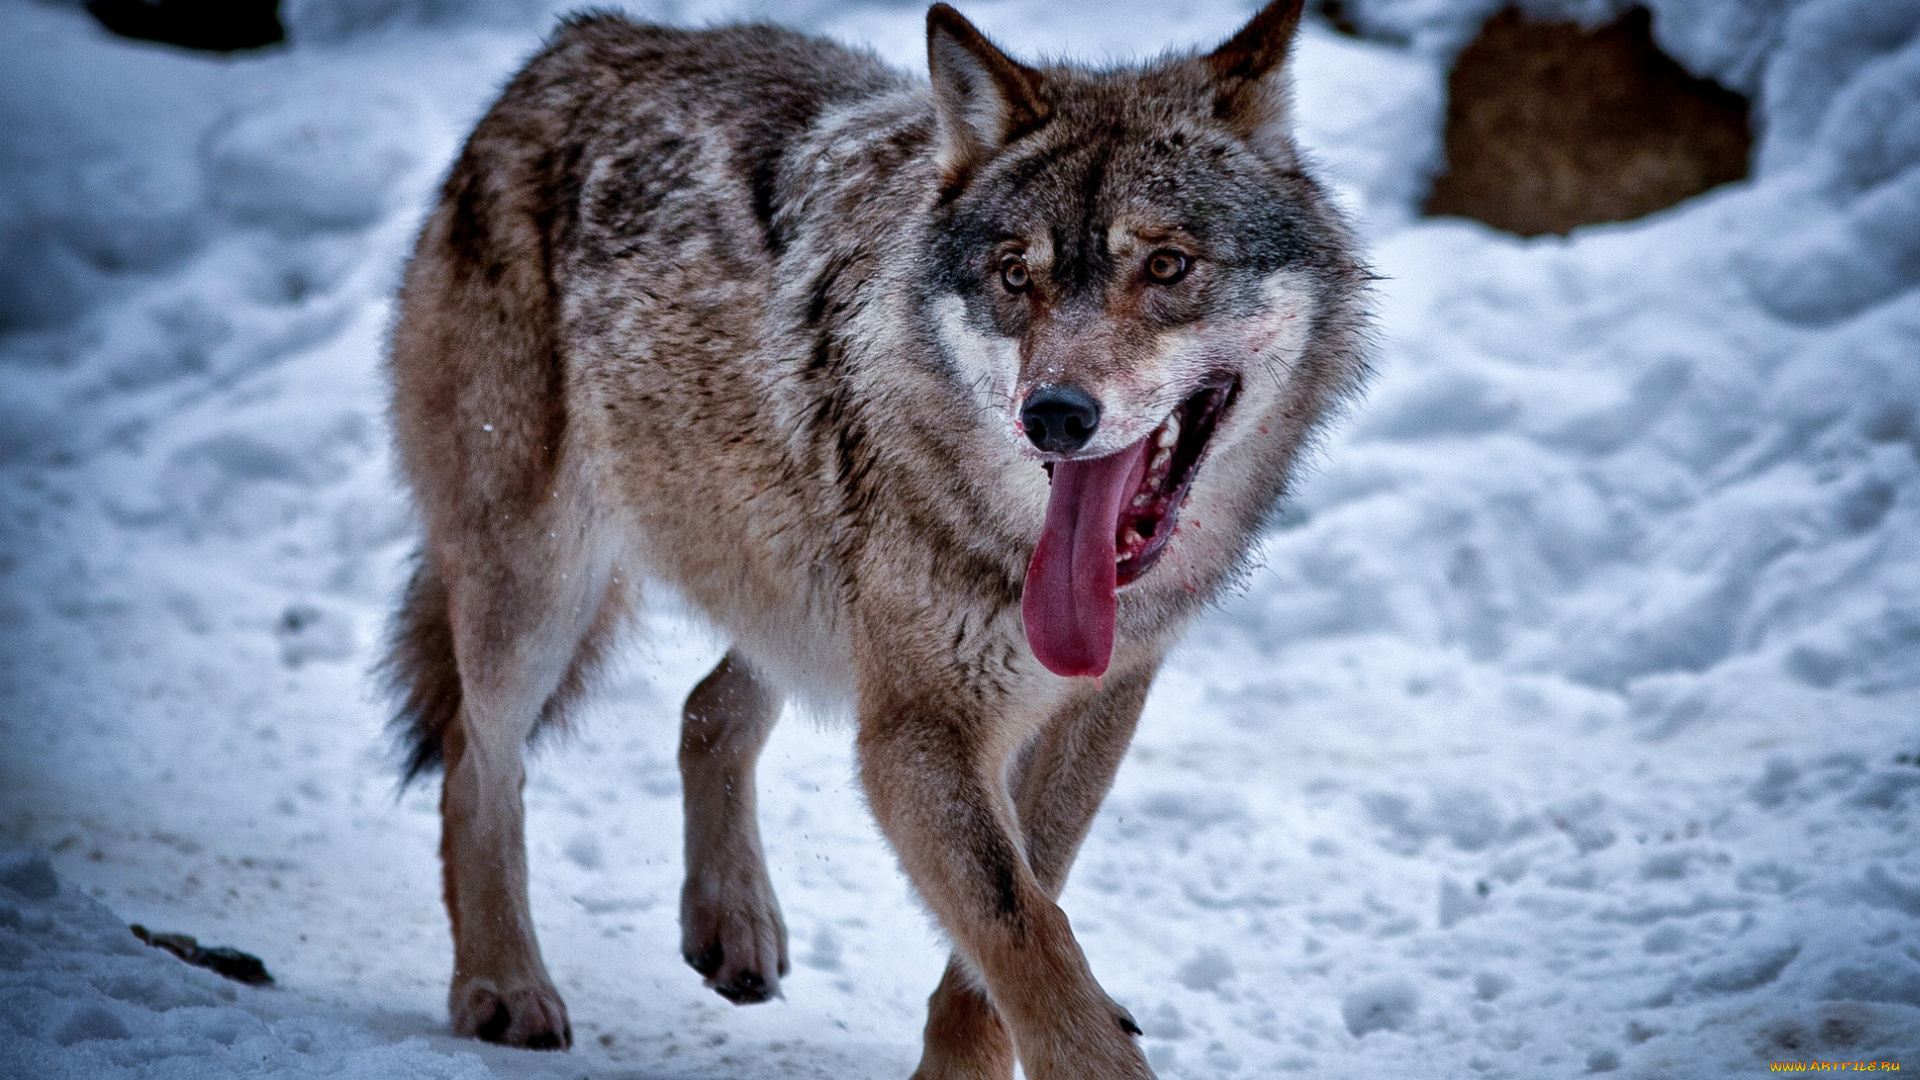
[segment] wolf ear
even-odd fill
[[[1204,60],[1214,82],[1214,114],[1257,150],[1284,161],[1293,155],[1287,136],[1288,89],[1283,69],[1305,5],[1305,0],[1271,0],[1250,22]]]
[[[931,7],[927,15],[929,70],[935,100],[937,124],[937,159],[943,190],[951,192],[963,185],[973,170],[1014,139],[1039,127],[1050,116],[1040,72],[1020,65],[997,48],[955,9],[941,2]]]

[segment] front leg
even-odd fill
[[[1117,771],[1136,728],[1155,669],[1150,667],[1106,679],[1100,691],[1083,687],[1031,742],[1015,761],[1010,784],[1030,870],[1049,895],[1057,899],[1081,843]],[[1010,1035],[965,957],[955,954],[929,1002],[923,1058],[912,1080],[1011,1080],[1014,1057]]]
[[[1009,702],[983,703],[959,693],[908,695],[892,692],[876,680],[863,680],[859,740],[861,775],[872,809],[907,873],[984,985],[1030,1080],[1147,1080],[1153,1075],[1133,1038],[1134,1022],[1098,987],[1063,913],[1028,864],[1003,779],[1010,755],[1022,734]],[[993,1061],[971,1058],[948,1076],[989,1076]],[[953,1018],[977,1029],[985,1021],[976,1010]]]

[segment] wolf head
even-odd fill
[[[927,16],[939,188],[928,270],[928,307],[953,370],[1020,452],[1047,464],[1052,474],[1051,500],[1023,595],[1029,638],[1043,664],[1062,674],[1098,674],[1111,648],[1113,591],[1144,575],[1165,550],[1191,486],[1206,483],[1200,465],[1284,413],[1328,299],[1358,274],[1344,226],[1302,167],[1290,136],[1286,60],[1304,0],[1275,0],[1221,47],[1205,55],[1172,55],[1137,68],[1104,71],[1019,65],[949,7],[937,4]]]

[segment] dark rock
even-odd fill
[[[229,52],[274,45],[285,40],[285,32],[278,15],[279,0],[90,0],[86,8],[105,28],[121,36],[208,51]]]
[[[206,968],[230,979],[251,985],[270,985],[274,981],[259,958],[229,946],[203,947],[190,935],[150,931],[142,925],[134,924],[130,928],[135,937],[148,944],[171,953],[190,964]]]

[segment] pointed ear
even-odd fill
[[[1305,0],[1271,0],[1247,25],[1205,59],[1214,83],[1214,115],[1257,149],[1283,160],[1292,156],[1287,136],[1288,92],[1283,69],[1305,5]]]
[[[1050,116],[1041,73],[1016,63],[993,45],[955,9],[941,2],[930,8],[927,16],[929,68],[937,116],[937,158],[943,189],[950,192],[963,185],[972,171],[1011,141],[1039,127]]]

